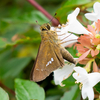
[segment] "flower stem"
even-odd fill
[[[53,18],[53,16],[50,15],[43,7],[40,6],[35,0],[27,0],[28,2],[41,12],[50,20],[52,19],[52,23],[54,26],[57,26],[59,24],[59,21],[57,19]],[[52,18],[53,18],[53,19]]]

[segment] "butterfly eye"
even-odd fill
[[[46,31],[48,29],[42,28],[42,31]]]

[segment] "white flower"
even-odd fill
[[[60,24],[60,28],[57,28],[51,27],[51,30],[55,30],[57,32],[58,36],[58,37],[61,41],[62,44],[60,44],[64,47],[72,43],[78,42],[77,41],[78,37],[75,35],[71,33],[68,32],[73,32],[77,34],[87,34],[91,33],[87,30],[86,29],[77,19],[76,17],[78,16],[80,10],[81,9],[77,8],[70,14],[69,13],[67,20],[69,21],[64,25],[61,26]]]
[[[61,32],[57,32],[58,36],[58,40],[59,38],[61,40],[61,44],[64,48],[65,47],[70,44],[73,43],[77,42],[78,36],[75,35],[71,33],[67,33],[66,31],[66,33],[64,32],[66,34],[62,35],[59,35],[63,33],[63,28],[62,30],[61,28]]]
[[[65,27],[61,26],[61,29],[57,28],[51,27],[51,30],[55,30],[56,31],[58,35],[58,39],[62,40],[61,41],[61,45],[64,47],[65,47],[70,44],[73,43],[77,42],[78,36],[74,35],[75,34],[68,33],[68,26],[66,24]]]
[[[90,13],[86,13],[85,16],[86,18],[92,21],[98,21],[96,20],[100,19],[100,3],[98,2],[96,2],[96,4],[95,2],[93,6],[94,12]]]
[[[73,71],[73,69],[75,66],[76,65],[69,63],[71,64],[66,64],[65,66],[60,69],[55,70],[54,73],[54,81],[56,85],[61,85],[62,87],[62,83],[61,82],[70,76],[70,75]]]
[[[67,22],[68,26],[68,31],[73,32],[77,34],[87,34],[91,33],[87,30],[86,29],[77,19],[77,15],[79,14],[80,9],[78,8],[76,8],[72,13],[68,15],[67,20],[68,18],[68,24]]]
[[[100,83],[100,73],[97,72],[91,73],[88,74],[84,68],[80,67],[76,67],[73,69],[77,72],[73,73],[73,77],[77,80],[77,84],[79,82],[83,84],[82,89],[81,93],[82,91],[82,96],[84,100],[87,96],[89,99],[89,100],[93,100],[94,98],[94,93],[93,88],[99,81]]]

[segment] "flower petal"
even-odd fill
[[[83,85],[82,89],[81,93],[82,91],[82,95],[83,99],[86,99],[87,96],[89,99],[89,100],[93,100],[94,98],[94,93],[93,88],[87,85]]]
[[[72,73],[73,69],[75,66],[76,65],[72,64],[70,65],[66,65],[60,69],[55,70],[54,73],[54,81],[57,86],[58,84],[61,85],[61,83],[64,79],[68,78],[71,73]]]
[[[56,31],[58,36],[58,40],[59,38],[61,40],[61,44],[64,48],[65,47],[70,44],[75,43],[77,42],[78,36],[75,35],[71,33],[68,33],[68,26],[66,24],[64,28],[62,25],[61,29],[57,28],[51,27],[51,29]]]
[[[92,48],[91,53],[92,57],[93,57],[99,53],[99,50],[95,49],[94,51]]]
[[[90,52],[90,50],[89,50],[87,51],[83,54],[83,55],[79,57],[78,61],[80,61],[84,59]]]
[[[73,76],[77,81],[78,84],[79,82],[82,83],[86,83],[87,81],[87,77],[84,76],[86,75],[81,75],[78,73],[73,73]]]
[[[100,3],[99,2],[95,2],[97,3],[94,3],[93,7],[94,9],[94,11],[97,15],[98,13],[98,18],[100,18],[100,10],[99,12],[100,7]]]
[[[93,63],[93,71],[95,72],[99,72],[98,66],[97,65],[95,61]]]
[[[83,99],[85,99],[87,97],[90,99],[88,100],[93,100],[94,99],[94,95],[93,86],[95,86],[99,81],[100,83],[100,73],[96,72],[94,73],[90,73],[88,74],[84,68],[79,67],[75,67],[74,70],[77,72],[73,73],[73,77],[78,81],[76,82],[81,82],[83,84],[82,87],[82,92],[81,90]]]
[[[68,18],[68,31],[73,32],[77,34],[89,34],[90,33],[87,29],[83,27],[81,23],[76,19],[78,18],[76,18],[80,10],[79,8],[76,8],[72,13],[68,15],[67,20]]]
[[[66,34],[61,36],[57,36],[59,37],[57,38],[61,40],[61,44],[64,48],[65,47],[70,44],[72,43],[76,43],[78,38],[76,35],[69,33]],[[65,39],[64,40],[64,38],[65,38]]]
[[[92,21],[96,21],[97,19],[97,14],[95,13],[86,13],[85,16],[86,18]]]
[[[100,83],[100,73],[96,72],[88,74],[88,76],[89,82],[92,87],[95,86],[99,81]]]
[[[87,78],[87,73],[85,69],[81,67],[76,67],[73,69],[77,72],[73,73],[73,76],[77,81],[78,82],[86,83],[88,79],[87,80],[88,76]]]
[[[93,35],[94,37],[96,34],[95,29],[90,25],[88,25],[88,29]]]
[[[94,8],[94,12],[92,13],[86,13],[85,16],[86,18],[92,21],[98,21],[96,20],[100,19],[100,10],[99,12],[100,7],[100,3],[99,2],[95,2],[97,3],[94,3],[93,8]]]
[[[84,68],[80,67],[75,67],[74,70],[78,73],[82,73],[80,74],[84,73],[82,74],[87,74],[87,72]]]

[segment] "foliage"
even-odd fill
[[[50,75],[47,79],[43,81],[38,83],[39,84],[29,81],[30,72],[31,70],[36,57],[41,39],[39,32],[40,32],[39,25],[49,22],[49,19],[44,16],[41,12],[37,10],[26,0],[2,0],[0,3],[0,84],[1,82],[0,86],[0,100],[11,100],[34,100],[32,99],[41,100],[52,100],[66,100],[66,98],[69,98],[69,100],[80,100],[80,93],[78,87],[74,84],[75,80],[70,77],[62,83],[68,84],[65,87],[55,86],[53,82],[52,81],[52,75]],[[61,23],[66,23],[67,15],[73,10],[77,7],[80,7],[82,11],[81,12],[82,16],[85,13],[83,12],[87,10],[91,11],[90,10],[85,8],[91,7],[95,1],[91,0],[53,0],[49,1],[41,0],[36,1],[43,7],[53,16],[55,12],[57,12],[57,16],[56,17],[59,21]],[[76,57],[75,52],[77,51],[72,49],[74,48],[70,48],[69,50],[72,54],[75,58]],[[86,19],[82,18],[78,19],[85,25],[87,23]],[[15,96],[10,92],[8,88],[9,88],[14,91],[15,88]],[[95,88],[100,92],[97,85]],[[85,23],[83,23],[83,20],[85,20]],[[38,24],[35,22],[38,21]],[[98,1],[100,0],[95,0]],[[45,6],[44,4],[45,1]]]

